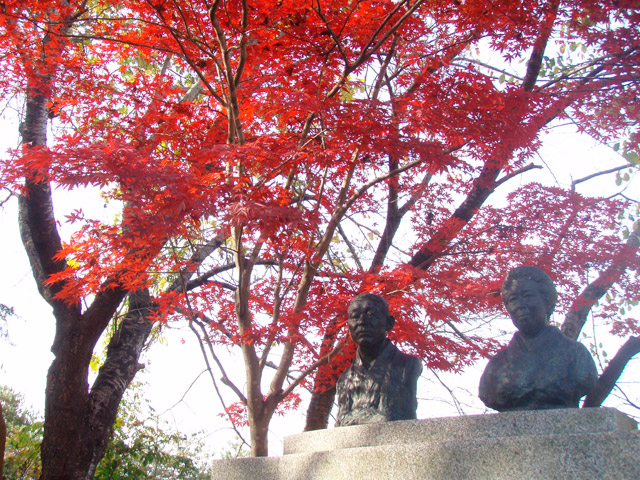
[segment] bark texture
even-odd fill
[[[56,329],[52,351],[55,357],[48,371],[46,390],[44,434],[41,448],[43,480],[76,480],[92,478],[97,464],[104,454],[122,395],[140,366],[139,357],[152,325],[149,319],[151,304],[147,291],[131,295],[129,312],[120,323],[109,345],[106,359],[91,390],[88,383],[88,375],[92,354],[99,338],[113,317],[128,292],[113,279],[107,282],[84,312],[80,304],[63,300],[58,295],[64,286],[63,281],[48,285],[47,278],[66,269],[66,259],[53,259],[61,247],[61,240],[57,230],[50,187],[46,170],[34,171],[25,180],[25,190],[19,199],[19,223],[21,235],[40,294],[52,306]],[[51,83],[49,76],[43,75],[27,89],[25,120],[20,128],[26,154],[46,147],[46,134]]]
[[[328,428],[328,421],[334,402],[336,391],[336,386],[332,387],[320,392],[315,392],[312,396],[308,409],[304,431],[324,429]]]

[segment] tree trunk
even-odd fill
[[[88,308],[82,313],[79,301],[75,303],[59,298],[65,282],[48,283],[49,276],[63,271],[67,266],[66,258],[54,258],[62,247],[57,229],[47,171],[44,169],[30,173],[25,180],[25,193],[19,197],[19,222],[21,235],[40,294],[52,306],[56,324],[56,331],[52,351],[55,357],[48,371],[46,390],[44,432],[41,448],[42,462],[42,480],[84,480],[92,478],[97,464],[104,454],[123,393],[140,367],[138,361],[144,344],[151,330],[152,323],[149,319],[151,302],[147,291],[132,295],[128,312],[109,344],[106,359],[90,392],[88,375],[92,353],[99,338],[106,328],[127,292],[114,282],[107,282]],[[52,84],[50,72],[28,80],[25,117],[20,129],[26,154],[46,147],[47,137],[48,107]],[[43,72],[48,72],[46,56],[41,67]],[[49,40],[44,36],[43,45]]]
[[[152,312],[152,301],[147,290],[130,295],[128,311],[109,343],[106,358],[92,387],[90,395],[90,422],[92,434],[92,455],[87,479],[94,476],[97,465],[104,455],[112,434],[112,429],[115,422],[119,405],[126,389],[138,371],[144,367],[139,361],[140,356],[153,325],[150,316]]]
[[[48,371],[46,391],[44,433],[41,447],[42,465],[41,480],[85,479],[88,465],[91,457],[91,450],[88,438],[90,431],[87,421],[88,415],[88,367],[91,357],[91,351],[84,347],[78,328],[61,328],[59,319],[56,336],[60,338],[55,354],[56,356]]]
[[[267,415],[263,413],[262,415],[250,416],[250,431],[251,455],[254,457],[268,456],[268,427],[272,415]]]
[[[119,404],[127,387],[141,366],[138,362],[144,345],[151,331],[152,323],[149,319],[151,304],[147,291],[131,296],[128,312],[109,342],[106,359],[90,391],[87,380],[93,345],[89,346],[86,336],[79,335],[74,328],[60,334],[61,338],[56,357],[50,368],[47,383],[45,410],[45,426],[42,447],[42,480],[84,480],[93,478],[96,466],[103,456],[111,436]]]
[[[626,270],[631,259],[636,255],[640,245],[640,222],[638,222],[630,233],[626,242],[622,244],[612,259],[608,268],[601,272],[599,276],[587,286],[573,302],[567,314],[561,327],[561,331],[569,338],[576,341],[586,321],[591,308],[604,296],[609,288],[619,280]]]
[[[328,428],[328,421],[333,405],[336,393],[336,388],[333,386],[323,391],[318,391],[313,393],[307,412],[306,421],[304,431],[324,429]]]

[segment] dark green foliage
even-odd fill
[[[36,415],[24,407],[24,397],[6,386],[0,386],[0,403],[2,403],[7,430],[4,464],[3,479],[8,480],[31,479],[38,478],[40,473],[40,444],[42,440],[43,423],[37,420]]]
[[[121,405],[111,441],[104,457],[97,467],[95,474],[96,480],[149,480],[203,480],[207,477],[206,473],[195,461],[196,457],[201,458],[201,445],[198,439],[188,438],[157,419],[152,408],[141,396],[140,384],[129,389]],[[3,480],[26,480],[35,479],[40,476],[40,444],[42,440],[43,424],[34,413],[24,407],[24,397],[7,387],[0,387],[0,396],[7,425],[7,442]]]
[[[95,480],[113,480],[117,479],[140,480],[146,479],[163,480],[198,480],[208,478],[195,461],[196,457],[201,457],[201,444],[198,438],[189,438],[173,429],[157,417],[156,413],[143,396],[141,384],[137,383],[129,386],[120,406],[114,429],[113,437],[102,460],[96,468]]]

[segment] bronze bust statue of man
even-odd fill
[[[579,407],[579,399],[590,392],[597,379],[597,371],[591,355],[583,345],[563,335],[558,328],[547,324],[554,309],[557,298],[555,286],[547,274],[537,267],[521,266],[510,271],[502,286],[502,298],[506,309],[518,331],[514,335],[506,348],[496,354],[489,362],[480,380],[479,396],[486,406],[499,411]]]
[[[387,338],[387,333],[394,326],[395,320],[390,314],[386,300],[378,295],[365,293],[357,296],[352,300],[348,308],[348,326],[351,337],[358,346],[357,354],[352,364],[342,375],[337,383],[338,411],[336,426],[344,426],[387,421],[415,419],[417,406],[417,382],[422,370],[421,361],[417,358],[400,352]]]

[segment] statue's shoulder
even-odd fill
[[[548,326],[547,328],[549,333],[548,337],[553,340],[554,344],[556,344],[558,348],[564,349],[568,348],[576,351],[589,353],[587,348],[583,344],[576,340],[571,339],[562,333],[560,329],[554,326]]]
[[[401,368],[406,371],[410,372],[411,376],[415,375],[419,376],[422,371],[422,362],[419,358],[401,351],[394,345],[390,344],[389,348],[393,348],[392,360],[393,364],[399,368]]]

